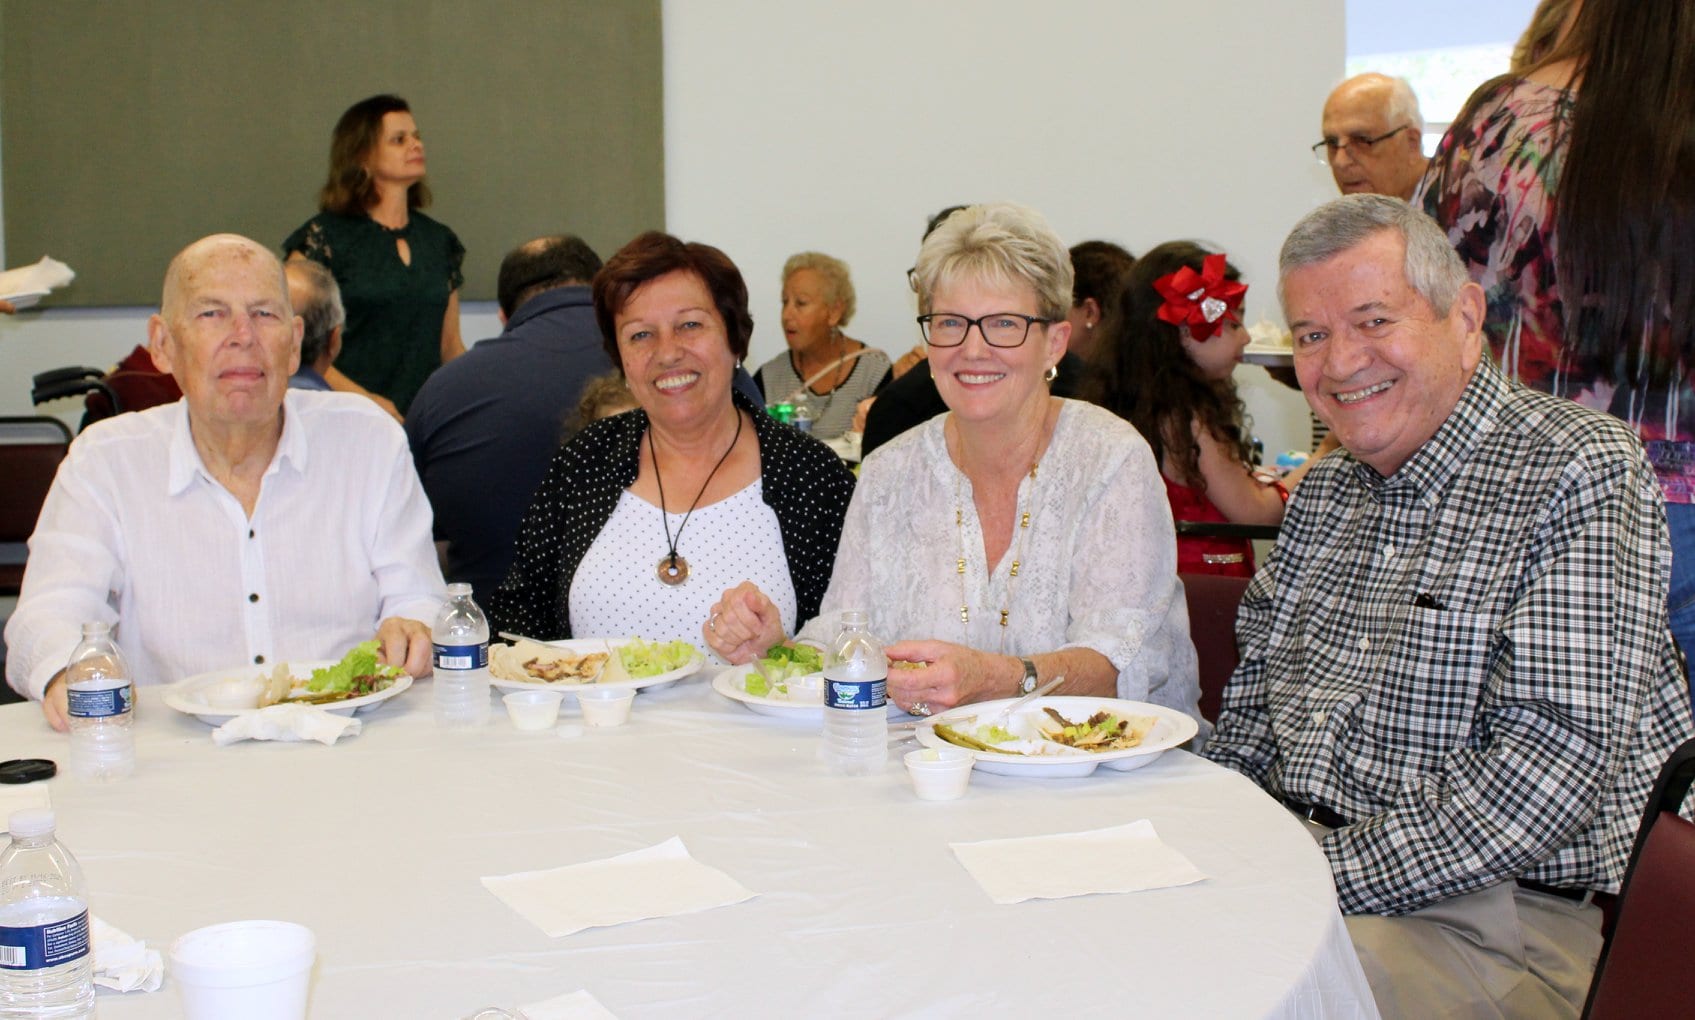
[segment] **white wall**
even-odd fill
[[[666,0],[664,9],[667,218],[672,232],[726,249],[748,278],[756,325],[750,368],[781,351],[779,270],[788,254],[812,248],[844,258],[853,270],[860,308],[848,334],[896,354],[917,341],[913,299],[904,281],[929,213],[959,202],[1010,199],[1041,209],[1068,244],[1099,236],[1138,251],[1177,237],[1205,238],[1225,247],[1249,280],[1248,320],[1275,313],[1275,256],[1283,235],[1301,214],[1336,193],[1327,171],[1308,154],[1324,97],[1344,67],[1342,0],[1233,0],[1204,4],[1063,0],[868,0],[830,4],[770,0]],[[1237,377],[1268,449],[1305,448],[1308,432],[1304,401],[1248,366]]]
[[[782,350],[778,319],[781,263],[796,250],[821,249],[852,266],[861,307],[849,333],[896,354],[917,340],[905,278],[928,213],[957,202],[1012,199],[1041,209],[1068,243],[1099,236],[1139,252],[1169,238],[1196,237],[1224,246],[1249,280],[1248,318],[1275,317],[1275,254],[1282,235],[1302,213],[1334,194],[1328,173],[1306,153],[1324,96],[1344,67],[1342,0],[1224,0],[1211,4],[1165,5],[1117,0],[863,0],[816,4],[783,0],[664,0],[667,216],[672,232],[721,246],[739,263],[749,283],[756,322],[751,367]],[[147,309],[49,309],[0,321],[0,414],[30,413],[29,376],[67,364],[108,365],[144,339]],[[1307,426],[1302,400],[1248,366],[1237,377],[1269,450],[1305,447]],[[491,304],[467,305],[464,332],[470,340],[499,332]],[[34,261],[42,252],[6,252],[5,264]]]

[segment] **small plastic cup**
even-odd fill
[[[539,731],[551,729],[556,724],[564,693],[556,690],[537,690],[510,691],[502,696],[502,700],[508,715],[515,728],[521,731]]]
[[[958,799],[964,795],[969,785],[976,756],[969,750],[955,747],[939,748],[926,747],[905,753],[904,761],[917,796],[920,800],[937,801]]]
[[[577,692],[584,722],[589,726],[604,727],[613,727],[625,724],[629,718],[635,691],[629,688],[596,688]]]
[[[315,955],[315,937],[310,929],[290,922],[259,920],[224,923],[191,931],[177,939],[170,948],[170,971],[188,1020],[216,1020],[239,1016],[247,1020],[302,1020],[306,1017],[312,965]]]

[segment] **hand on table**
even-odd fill
[[[1015,658],[997,655],[953,643],[933,640],[898,641],[884,649],[891,661],[888,677],[888,699],[913,714],[928,715],[944,711],[962,704],[1005,697],[1016,692],[1016,679],[1023,674]],[[899,666],[899,661],[923,664],[914,668]]]
[[[430,628],[420,621],[401,617],[389,617],[380,622],[376,635],[379,645],[379,661],[386,665],[398,665],[414,678],[421,678],[431,674],[433,645]]]
[[[785,635],[779,612],[769,598],[752,582],[746,581],[724,592],[720,600],[711,607],[708,619],[702,629],[703,638],[714,652],[730,664],[744,664],[760,657],[771,647],[784,641]]]
[[[68,711],[67,686],[64,680],[64,675],[62,670],[50,680],[44,692],[42,703],[43,712],[49,725],[58,732],[68,732]]]

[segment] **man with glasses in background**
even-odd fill
[[[1429,162],[1422,150],[1423,121],[1415,94],[1406,80],[1375,73],[1366,73],[1345,80],[1331,92],[1324,105],[1321,123],[1322,139],[1311,147],[1316,157],[1329,167],[1341,193],[1374,193],[1410,200]]]

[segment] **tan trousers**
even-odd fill
[[[1602,944],[1600,908],[1526,890],[1509,881],[1401,916],[1349,915],[1344,919],[1378,1006],[1384,1018],[1574,1018],[1580,1015]],[[1308,823],[1318,839],[1329,830]]]

